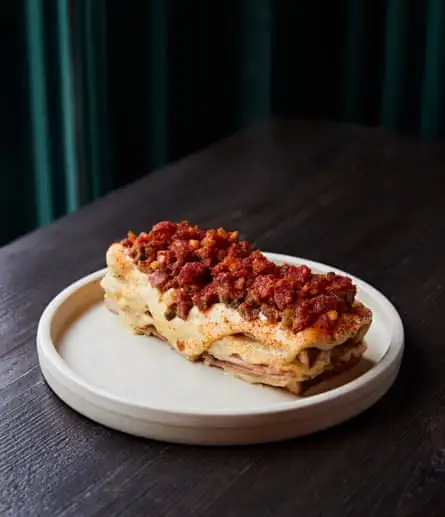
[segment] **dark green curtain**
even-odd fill
[[[4,73],[0,85],[2,116],[0,144],[0,214],[4,222],[0,230],[0,244],[68,212],[164,164],[210,144],[240,128],[275,115],[330,119],[383,127],[424,136],[442,136],[445,132],[445,1],[441,0],[130,0],[3,0],[0,5],[1,54]]]

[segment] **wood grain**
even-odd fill
[[[274,121],[237,135],[155,173],[0,250],[0,516],[207,516],[351,516],[445,516],[445,352],[441,327],[445,311],[445,148],[442,144],[389,135],[377,130],[319,122]],[[222,225],[239,231],[263,250],[294,254],[338,266],[371,282],[388,295],[401,312],[406,328],[406,353],[399,379],[386,397],[372,409],[348,423],[310,437],[273,445],[224,449],[185,447],[141,440],[106,429],[79,416],[61,403],[43,382],[36,362],[35,335],[37,322],[43,308],[56,293],[72,281],[104,265],[104,253],[110,241],[121,237],[129,228],[136,232],[146,229],[159,219],[186,219],[204,226]]]

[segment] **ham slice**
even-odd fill
[[[312,368],[316,378],[318,370],[316,361],[330,362],[324,369],[325,374],[319,380],[326,379],[328,373],[331,376],[338,374],[350,368],[360,360],[366,347],[363,342],[355,343],[352,339],[342,345],[328,352],[315,349],[304,350],[301,354],[302,376],[306,374],[307,380],[300,378],[298,383],[295,378],[295,372],[277,369],[268,365],[247,363],[239,355],[234,354],[223,359],[215,357],[208,352],[203,355],[204,362],[210,366],[218,367],[248,382],[285,388],[297,395],[301,394],[305,388],[314,385],[313,379],[310,374],[310,365],[307,358],[311,357],[313,363]]]

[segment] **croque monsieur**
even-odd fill
[[[169,343],[179,354],[192,361],[203,361],[209,365],[219,367],[248,382],[283,388],[299,395],[317,381],[351,368],[360,360],[366,348],[363,339],[372,321],[371,311],[355,299],[356,289],[350,278],[333,273],[315,274],[307,266],[277,265],[238,237],[238,232],[228,232],[223,229],[203,230],[186,222],[176,223],[166,221],[156,224],[149,233],[129,234],[127,238],[110,246],[106,254],[107,272],[101,283],[108,308],[119,315],[127,327],[137,334],[153,334]]]

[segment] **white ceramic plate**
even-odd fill
[[[68,287],[52,300],[40,319],[37,336],[39,362],[47,383],[64,402],[83,415],[108,427],[143,437],[174,442],[213,445],[243,444],[276,441],[312,433],[340,423],[364,411],[384,395],[393,383],[400,367],[403,350],[403,328],[400,317],[391,303],[379,291],[353,276],[358,289],[358,298],[373,310],[374,320],[366,338],[368,349],[362,362],[351,372],[319,385],[310,395],[300,398],[278,389],[250,384],[234,378],[218,369],[187,361],[157,338],[132,335],[114,314],[110,313],[103,304],[103,293],[99,283],[105,272],[101,270],[85,277]],[[271,260],[296,264],[304,263],[318,272],[336,271],[345,274],[335,268],[298,258],[267,253]]]

